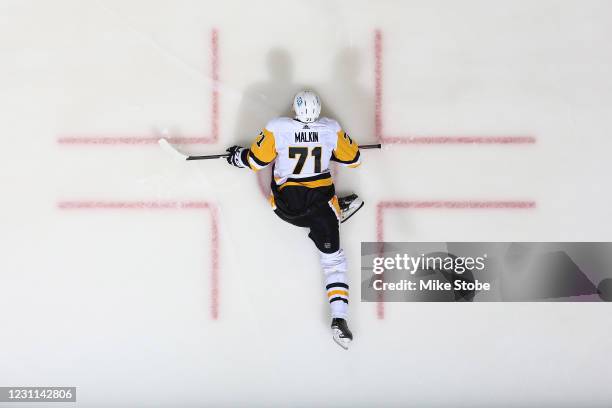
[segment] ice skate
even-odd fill
[[[341,318],[333,318],[331,325],[333,340],[339,345],[343,348],[347,350],[349,345],[353,338],[352,334],[348,327],[346,320]]]
[[[340,222],[342,223],[346,221],[360,209],[363,207],[364,203],[356,194],[352,194],[345,197],[341,197],[338,201],[340,206],[341,212]]]

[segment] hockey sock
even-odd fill
[[[331,314],[331,318],[341,318],[346,319],[348,315],[348,310],[349,288],[347,278],[347,268],[346,259],[341,249],[333,253],[327,254],[320,251],[320,258],[321,264],[325,278],[325,282],[328,300],[330,304]]]

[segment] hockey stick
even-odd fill
[[[194,160],[215,159],[227,157],[229,156],[229,153],[221,154],[210,155],[200,156],[191,156],[183,153],[179,151],[170,144],[167,139],[163,138],[158,139],[158,143],[163,150],[167,152],[171,155],[180,160]]]
[[[176,149],[165,138],[161,138],[157,141],[161,148],[178,159],[183,161],[198,160],[215,159],[228,157],[230,155],[229,153],[208,155],[194,156],[188,155],[181,152]],[[379,149],[383,146],[380,144],[371,144],[359,146],[360,149]]]
[[[380,149],[382,148],[382,144],[370,144],[366,145],[360,145],[359,147],[360,151],[362,149]]]

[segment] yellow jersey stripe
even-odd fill
[[[334,197],[328,202],[330,206],[334,212],[338,220],[340,220],[341,210],[340,208],[338,199],[336,195],[334,195]]]
[[[269,196],[268,200],[273,210],[275,210],[276,209],[275,198],[273,194],[271,193]]]
[[[335,295],[340,295],[348,297],[349,296],[348,291],[340,290],[333,290],[335,291],[328,292],[328,297],[331,297]]]
[[[313,188],[329,186],[333,185],[333,181],[330,177],[326,179],[311,181],[299,182],[293,181],[289,181],[279,186],[279,191],[288,186],[301,186],[309,188]]]

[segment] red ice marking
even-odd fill
[[[375,32],[375,135],[377,140],[382,143],[384,138],[383,137],[382,110],[382,31],[378,28]]]
[[[382,98],[383,100],[383,38],[381,29],[376,29],[374,37],[375,71],[375,136],[379,143],[388,144],[481,144],[501,144],[505,145],[526,144],[532,144],[536,143],[536,138],[532,136],[509,135],[499,136],[465,136],[388,136],[384,135]]]
[[[68,136],[60,137],[56,140],[59,144],[70,145],[142,145],[157,144],[159,137],[145,136],[100,136],[90,135],[88,136]],[[208,138],[202,137],[172,137],[168,138],[168,141],[173,144],[205,144],[212,143]]]
[[[512,201],[508,200],[504,201],[471,201],[382,201],[377,204],[376,218],[377,242],[381,243],[379,246],[379,253],[381,256],[384,251],[384,211],[388,209],[442,209],[465,210],[526,210],[536,208],[536,202],[527,200],[525,201]],[[377,315],[378,319],[384,319],[384,305],[382,292],[379,292],[377,304]]]
[[[214,144],[218,142],[219,136],[219,40],[218,29],[212,28],[210,36],[210,56],[211,62],[210,75],[212,79],[210,136],[198,135],[182,137],[171,137],[167,139],[174,144]],[[159,137],[150,135],[103,135],[88,134],[84,135],[62,135],[57,138],[57,143],[64,145],[151,145],[157,143]]]
[[[210,255],[211,259],[210,286],[210,312],[212,320],[217,320],[219,316],[219,299],[220,295],[219,284],[219,246],[220,248],[217,207],[214,204],[203,201],[59,201],[56,206],[61,210],[205,210],[209,212],[211,219],[211,250]]]
[[[400,137],[386,137],[386,136],[379,139],[381,143],[392,144],[531,144],[535,143],[536,139],[530,136],[491,136],[487,137],[479,136],[422,136]]]
[[[215,143],[218,141],[219,131],[219,93],[218,89],[219,81],[219,56],[218,33],[218,29],[213,28],[211,32],[211,42],[210,46],[211,50],[211,75],[213,84],[212,87],[212,96],[211,134],[211,143]]]
[[[256,177],[259,189],[262,195],[266,199],[268,199],[270,195],[271,189],[270,185],[272,180],[273,176],[271,169],[267,168],[261,170],[256,173]]]

